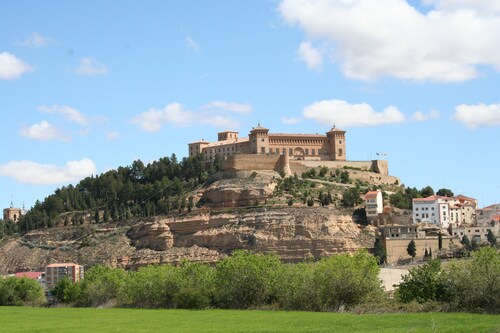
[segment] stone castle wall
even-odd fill
[[[322,161],[300,160],[289,159],[289,165],[291,173],[295,173],[300,174],[308,169],[325,166],[330,169],[337,169],[347,167],[359,169],[359,173],[357,170],[349,170],[351,175],[355,175],[357,179],[368,181],[377,181],[382,183],[393,184],[397,178],[388,175],[388,162],[384,160],[362,161]],[[245,154],[237,154],[226,157],[224,164],[224,169],[228,171],[251,170],[266,170],[283,171],[288,157],[285,155],[267,155]],[[364,172],[370,172],[370,174]]]

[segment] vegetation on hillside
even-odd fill
[[[37,201],[27,214],[20,219],[19,226],[20,230],[24,231],[61,225],[73,225],[82,224],[89,221],[96,223],[128,219],[134,216],[146,217],[158,214],[167,214],[173,211],[188,210],[195,204],[188,194],[205,182],[210,175],[222,169],[222,161],[217,158],[212,161],[206,161],[202,155],[183,159],[179,162],[174,154],[170,157],[164,157],[147,165],[139,160],[134,161],[132,165],[111,170],[99,175],[88,177],[79,182],[76,186],[70,185],[57,189],[54,194],[48,196],[43,202]],[[69,212],[76,213],[64,215]]]

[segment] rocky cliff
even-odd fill
[[[12,273],[16,271],[42,269],[46,264],[57,261],[74,261],[88,267],[100,263],[128,269],[133,269],[148,264],[175,263],[185,259],[198,262],[215,262],[236,249],[246,249],[256,252],[275,253],[285,262],[295,262],[310,258],[319,258],[339,252],[352,251],[373,246],[375,230],[371,227],[362,227],[354,223],[350,215],[335,209],[319,207],[268,207],[266,208],[239,208],[200,212],[173,217],[157,217],[152,219],[135,221],[133,225],[66,227],[31,232],[20,238],[11,238],[0,243],[0,274]]]

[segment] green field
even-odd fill
[[[500,316],[456,313],[376,314],[364,315],[328,313],[270,311],[206,310],[197,311],[185,310],[102,309],[90,308],[40,308],[18,307],[0,307],[0,332],[152,332],[348,332],[500,332]]]

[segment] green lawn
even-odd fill
[[[0,307],[0,332],[72,332],[231,332],[427,332],[500,332],[500,316],[453,313],[430,313],[365,315],[326,313],[270,311],[204,310],[200,311],[178,310],[107,309],[85,308],[40,308],[18,307]]]

